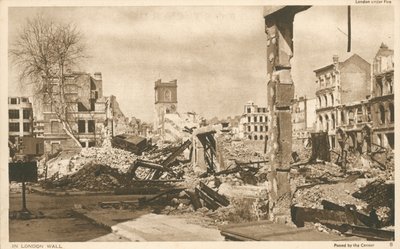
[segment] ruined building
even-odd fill
[[[347,131],[351,131],[355,134],[354,137],[360,136],[361,132],[362,126],[367,121],[364,117],[368,111],[365,105],[357,102],[365,99],[370,93],[370,64],[356,53],[343,62],[339,62],[338,56],[333,56],[333,63],[324,67],[315,70],[317,89],[316,93],[317,103],[316,113],[317,117],[317,131],[324,131],[328,132],[330,147],[334,149],[337,145],[336,132],[337,127],[340,126]]]
[[[316,102],[316,98],[310,99],[306,97],[302,97],[293,100],[292,105],[291,111],[292,115],[292,137],[296,139],[305,139],[309,137],[311,131],[314,131],[315,127],[316,113],[315,115]]]
[[[268,122],[268,112],[266,107],[259,107],[251,101],[244,105],[244,112],[240,120],[240,128],[243,136],[251,140],[267,140]]]
[[[390,49],[386,45],[382,43],[373,61],[373,75],[371,97],[369,101],[371,106],[372,128],[373,135],[372,138],[372,143],[388,148],[394,149],[394,120],[395,122],[394,113],[394,51]]]
[[[107,122],[111,112],[107,110],[108,102],[107,98],[103,96],[102,77],[101,73],[95,73],[93,77],[89,73],[79,72],[68,72],[65,76],[65,97],[68,103],[69,113],[68,120],[76,137],[80,142],[83,147],[90,147],[100,145],[102,141],[102,133],[104,133],[104,127],[107,126]],[[60,150],[69,150],[77,147],[72,138],[67,135],[63,128],[62,124],[59,120],[51,103],[45,99],[43,105],[45,152],[54,153]],[[57,85],[57,81],[55,81],[54,85]]]

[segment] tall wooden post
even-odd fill
[[[290,60],[293,55],[293,23],[295,14],[307,9],[311,6],[274,6],[272,7],[265,7],[264,11],[265,25],[265,31],[267,35],[267,85],[269,116],[268,127],[269,125],[267,153],[270,157],[271,170],[268,175],[270,206],[270,219],[279,222],[288,222],[290,216],[291,194],[289,174],[292,148],[292,128],[290,108],[290,103],[294,96],[294,87],[291,75],[291,67]]]

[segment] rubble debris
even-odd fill
[[[214,200],[223,206],[228,206],[230,202],[229,201],[226,197],[220,194],[219,194],[215,191],[202,182],[200,182],[200,189],[203,191]]]
[[[185,149],[189,148],[189,146],[193,143],[189,140],[187,140],[180,146],[177,149],[173,151],[171,155],[166,158],[161,164],[165,167],[169,167],[172,162],[181,154],[182,154]]]
[[[309,161],[314,162],[318,159],[325,161],[330,161],[330,156],[328,134],[325,132],[313,132],[315,133],[311,133],[312,147],[312,153],[311,157]]]
[[[200,208],[202,208],[202,203],[200,202],[200,198],[196,192],[194,191],[189,191],[187,190],[185,191],[189,197],[191,201],[191,205],[192,204],[195,211]]]
[[[216,171],[217,167],[215,163],[216,161],[216,142],[213,135],[217,131],[205,131],[207,132],[197,133],[196,135],[200,141],[204,149],[204,157],[208,167],[207,172],[213,173]]]
[[[53,181],[53,185],[57,187],[63,187],[69,189],[75,189],[91,191],[104,191],[113,190],[121,186],[125,186],[129,183],[127,178],[124,174],[120,174],[118,170],[102,164],[89,163],[83,167],[77,172],[74,174],[65,176],[54,182]]]
[[[340,230],[343,234],[351,236],[356,236],[366,238],[369,240],[388,241],[393,241],[394,239],[394,230],[392,231],[379,229],[357,226],[346,224],[345,224],[340,227]]]
[[[175,161],[178,156],[184,152],[184,150],[188,148],[192,143],[190,140],[187,140],[180,146],[171,153],[161,164],[164,168],[168,169],[173,162]],[[156,170],[153,175],[152,178],[153,180],[156,179],[160,178],[161,176],[160,170]]]
[[[364,215],[364,216],[353,209],[347,208],[343,211],[334,210],[320,209],[306,208],[293,206],[291,209],[292,220],[295,225],[299,227],[304,227],[305,222],[309,222],[333,225],[334,226],[339,226],[343,224],[359,225],[364,226],[368,224],[372,226],[374,223],[370,217]]]
[[[113,147],[129,151],[137,155],[141,155],[143,151],[147,149],[148,145],[147,139],[146,138],[135,135],[129,134],[123,134],[115,136],[114,136],[111,141]]]
[[[146,161],[141,159],[137,159],[131,166],[128,170],[127,174],[128,173],[132,177],[136,179],[139,179],[137,175],[136,176],[136,172],[139,167],[143,168],[147,168],[153,170],[165,172],[165,171],[169,173],[173,173],[172,169],[167,168],[162,165],[155,163],[154,163],[150,161]]]
[[[139,199],[139,205],[142,205],[147,204],[164,196],[167,196],[167,199],[172,199],[169,195],[173,195],[181,192],[186,189],[184,188],[173,188],[162,192],[153,197],[149,198],[144,197]]]
[[[249,222],[241,224],[232,224],[225,225],[220,227],[221,233],[225,238],[225,240],[240,241],[301,241],[320,240],[329,241],[344,240],[344,238],[340,236],[336,235],[317,232],[314,228],[298,228],[292,227],[286,224],[277,224],[270,221],[264,221],[253,222]]]
[[[364,201],[368,204],[367,209],[376,212],[377,217],[379,217],[382,221],[382,226],[393,225],[394,223],[394,182],[390,181],[386,182],[380,179],[368,183],[366,186],[360,188],[358,191],[353,193],[352,196],[353,196]]]
[[[195,192],[204,202],[206,207],[210,209],[215,210],[222,206],[221,204],[217,202],[212,198],[205,193],[204,191],[197,187],[195,188]]]

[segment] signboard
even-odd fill
[[[33,162],[25,162],[9,163],[9,181],[26,182],[38,182],[37,163],[36,161]]]

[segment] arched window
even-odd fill
[[[343,109],[341,112],[341,123],[342,125],[346,124],[346,119],[345,112]]]
[[[256,135],[254,135],[254,140],[258,140],[258,136]]]
[[[348,124],[353,125],[354,123],[354,113],[351,109],[348,113]]]
[[[389,104],[389,109],[390,121],[392,124],[395,120],[394,114],[395,116],[394,108],[394,104],[392,103]]]
[[[361,123],[363,120],[363,111],[361,106],[357,108],[357,123]]]
[[[164,93],[164,97],[165,101],[171,101],[171,91],[168,89],[166,89]]]
[[[264,139],[263,135],[260,135],[260,140],[264,140]]]
[[[319,116],[319,123],[318,127],[319,125],[319,130],[323,130],[323,117],[321,116]]]
[[[318,96],[318,107],[321,108],[322,106],[321,98],[322,97]]]
[[[369,105],[366,107],[367,115],[367,122],[370,122],[371,120],[371,108]]]
[[[383,105],[380,105],[379,107],[379,111],[380,123],[383,124],[385,123],[385,110]]]
[[[327,95],[324,95],[324,99],[325,103],[324,101],[324,106],[327,107],[328,105],[328,100]]]
[[[248,137],[251,141],[252,138],[250,134]]]
[[[388,93],[391,94],[393,94],[393,78],[388,78],[386,82],[387,82]]]
[[[328,115],[326,113],[325,118],[325,123],[326,125],[325,130],[328,131],[329,131],[330,126],[329,125],[330,120]]]
[[[335,101],[334,100],[334,96],[331,92],[330,97],[331,95],[331,105],[333,106]]]
[[[263,122],[263,116],[260,116],[259,121],[259,122]]]
[[[382,79],[380,78],[378,78],[376,82],[376,87],[377,93],[376,91],[377,95],[378,96],[382,96],[383,94],[383,86]]]
[[[335,129],[336,128],[336,124],[335,121],[336,123],[335,116],[332,112],[331,116],[332,124],[332,129]]]

